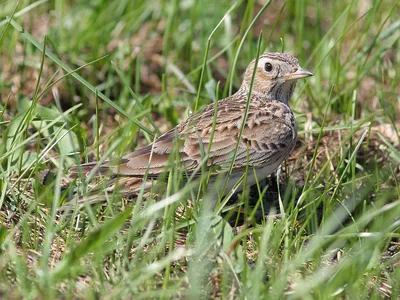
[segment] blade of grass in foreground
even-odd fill
[[[218,24],[216,26],[209,36],[207,40],[207,43],[203,61],[203,65],[201,71],[198,89],[196,99],[194,110],[194,112],[196,112],[198,108],[199,101],[202,87],[204,74],[206,69],[207,60],[212,38],[214,34],[220,26],[225,19],[231,12],[236,6],[237,3],[234,3],[231,7],[225,14]]]
[[[12,18],[14,18],[19,17],[33,9],[49,1],[50,0],[39,0],[27,6],[19,11],[15,13],[16,7],[17,9],[18,3],[16,6],[13,13],[12,14]],[[7,19],[0,22],[0,27],[1,27],[8,24],[9,23],[9,19]],[[0,40],[1,42],[1,38]]]
[[[258,59],[259,59],[262,40],[262,32],[261,30],[259,37],[258,37],[256,58],[253,71],[248,94],[246,101],[246,105],[244,114],[241,126],[235,147],[234,151],[233,151],[231,163],[223,186],[222,191],[224,191],[228,183],[230,177],[232,173],[237,154],[242,136],[245,128],[252,95],[254,82],[257,69]]]
[[[229,74],[229,93],[227,94],[231,95],[232,94],[233,82],[234,71],[239,57],[240,52],[243,46],[248,34],[253,27],[256,22],[268,7],[271,4],[272,0],[269,0],[268,2],[264,4],[252,21],[243,35],[235,55]]]

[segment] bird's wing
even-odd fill
[[[202,156],[201,143],[205,150],[210,149],[208,153],[208,164],[218,165],[223,170],[227,169],[231,164],[236,146],[238,146],[233,167],[235,169],[243,168],[247,165],[254,167],[262,167],[266,165],[275,163],[278,160],[283,160],[291,151],[296,139],[296,134],[295,121],[293,115],[288,107],[280,102],[274,102],[266,103],[262,101],[252,101],[250,105],[246,121],[243,132],[239,141],[239,137],[246,103],[242,102],[224,103],[218,110],[214,133],[212,131],[213,119],[209,120],[203,120],[196,125],[193,131],[186,136],[184,147],[184,153],[193,160],[200,161]]]
[[[247,164],[253,167],[261,167],[284,159],[292,150],[296,137],[296,130],[293,115],[287,106],[279,102],[271,102],[267,104],[255,101],[251,103],[243,133],[240,140],[238,140],[246,104],[245,101],[229,101],[225,100],[219,102],[216,119],[214,115],[214,103],[190,117],[184,122],[161,136],[152,144],[137,150],[123,157],[117,166],[106,163],[100,167],[112,168],[113,173],[129,176],[141,176],[147,173],[151,177],[166,171],[169,166],[178,160],[182,161],[185,168],[189,173],[201,164],[204,153],[208,151],[207,165],[217,167],[222,171],[229,168],[237,143],[239,143],[234,164],[234,169],[244,168]]]

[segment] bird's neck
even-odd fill
[[[274,82],[269,86],[264,89],[252,89],[252,96],[255,97],[263,99],[267,101],[273,101],[271,100],[279,101],[287,105],[289,101],[293,94],[296,84],[295,79],[290,81],[280,82],[278,81]],[[248,94],[250,90],[249,86],[242,84],[240,90],[244,93]]]

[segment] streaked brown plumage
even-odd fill
[[[266,53],[259,57],[253,85],[248,114],[242,135],[238,141],[244,115],[253,72],[255,64],[255,59],[250,63],[245,73],[243,82],[239,90],[233,95],[219,101],[217,107],[217,113],[214,134],[212,132],[215,110],[215,104],[210,104],[203,109],[195,113],[175,127],[161,136],[152,144],[137,150],[123,157],[117,165],[108,160],[97,168],[100,173],[117,174],[122,177],[143,177],[146,173],[149,178],[156,178],[163,172],[167,171],[171,152],[177,150],[186,169],[189,174],[198,167],[202,160],[201,145],[207,150],[211,141],[209,156],[207,166],[217,166],[219,175],[229,169],[235,147],[239,143],[231,177],[227,189],[231,188],[242,174],[247,164],[250,168],[248,183],[253,184],[256,179],[253,175],[253,168],[257,171],[257,179],[261,179],[272,173],[291,152],[296,142],[297,132],[296,122],[288,102],[293,93],[297,79],[312,76],[312,73],[301,68],[296,58],[288,54],[280,53]],[[73,175],[79,172],[88,173],[98,164],[94,162],[74,167],[71,171]]]

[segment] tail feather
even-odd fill
[[[82,165],[77,165],[72,167],[69,172],[69,176],[72,178],[76,178],[80,175],[84,175],[85,176],[89,174],[93,169],[97,168],[96,173],[95,175],[99,176],[100,175],[108,175],[112,174],[112,170],[110,168],[107,164],[98,165],[98,162],[89,162],[91,163],[80,164]]]
[[[141,178],[127,177],[123,177],[121,178],[114,178],[102,183],[95,186],[91,189],[87,195],[81,196],[76,195],[65,204],[58,208],[58,212],[63,213],[69,214],[76,210],[80,210],[86,205],[90,205],[102,203],[106,202],[108,198],[112,195],[117,192],[121,196],[128,199],[133,197],[134,199],[143,188],[146,191],[148,191],[152,185],[152,180],[147,180],[145,183]]]

